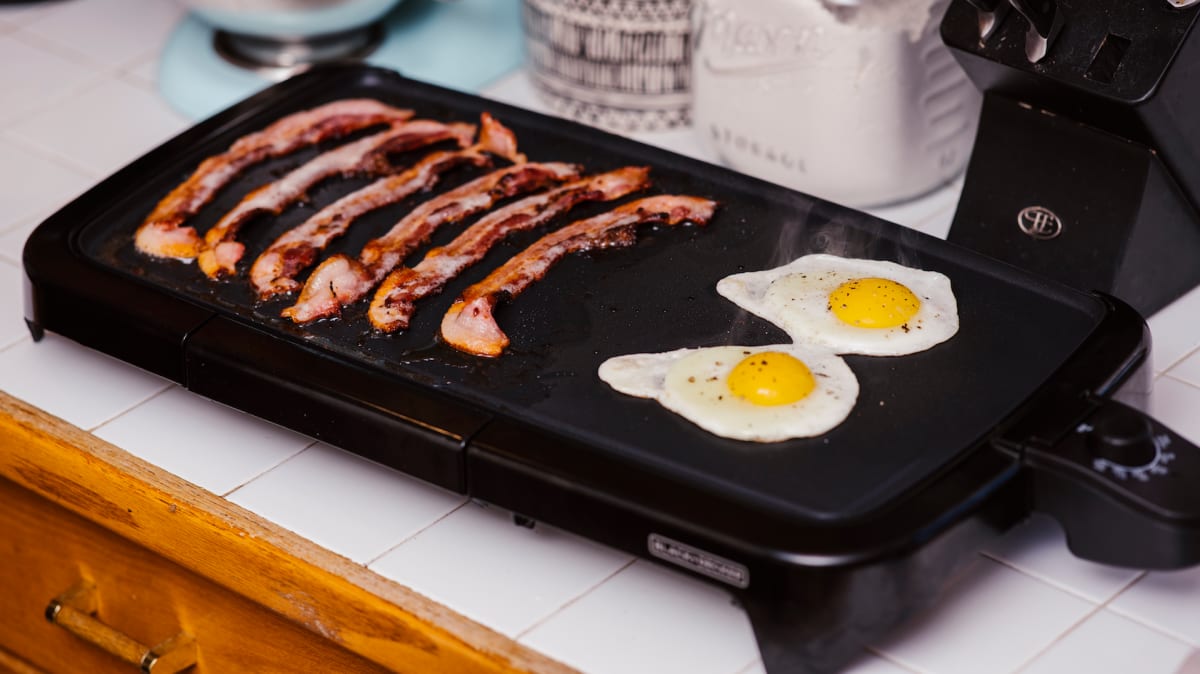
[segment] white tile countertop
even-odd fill
[[[0,388],[538,651],[589,674],[667,673],[752,674],[763,671],[747,618],[725,592],[551,527],[518,528],[502,510],[481,508],[461,497],[194,395],[175,385],[52,334],[35,345],[23,326],[21,251],[24,240],[40,220],[115,169],[191,125],[162,101],[155,87],[156,62],[162,43],[182,14],[176,3],[157,0],[79,0],[49,4],[0,5]],[[941,603],[868,651],[850,670],[859,674],[964,674],[1006,673],[1172,674],[1200,643],[1200,568],[1175,573],[1150,573],[1102,567],[1072,558],[1055,523],[1036,517],[986,547],[970,570],[955,581]],[[1149,319],[1155,340],[1156,396],[1152,414],[1193,442],[1200,443],[1200,298],[1198,289]],[[958,184],[924,199],[880,212],[881,216],[935,235],[944,235],[954,209]],[[526,79],[517,72],[482,92],[517,104],[537,105]],[[646,138],[685,153],[703,154],[689,132]],[[491,551],[486,560],[462,552],[483,545]]]

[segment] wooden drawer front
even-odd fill
[[[195,637],[197,652],[196,674],[238,672],[380,672],[381,668],[305,629],[35,495],[5,479],[0,482],[0,646],[48,672],[137,672],[137,667],[121,661],[46,620],[44,613],[49,601],[84,579],[95,584],[98,600],[97,619],[143,644],[156,645],[184,630]],[[306,600],[302,588],[288,600],[301,604]],[[323,626],[335,639],[337,625]],[[211,560],[214,571],[221,568],[221,560]],[[113,504],[97,503],[99,509]]]

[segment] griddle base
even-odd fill
[[[856,567],[810,568],[797,571],[791,595],[774,587],[769,595],[745,591],[737,594],[749,617],[766,671],[770,674],[837,674],[863,655],[864,649],[876,644],[916,614],[934,605],[956,578],[972,565],[983,545],[1021,521],[1029,513],[1016,505],[1023,500],[1010,494],[998,494],[990,503],[911,554]],[[1018,489],[1023,480],[1014,480],[1006,490]]]

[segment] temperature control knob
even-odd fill
[[[1148,419],[1134,410],[1113,407],[1106,410],[1104,414],[1093,421],[1093,427],[1087,438],[1087,447],[1094,457],[1105,459],[1116,464],[1133,467],[1142,466],[1154,461],[1157,453],[1153,436],[1153,429]]]

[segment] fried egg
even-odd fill
[[[804,346],[789,344],[751,347],[731,346],[677,350],[654,354],[633,354],[610,358],[599,367],[599,377],[620,393],[652,399],[707,431],[721,437],[758,442],[774,442],[826,433],[847,418],[858,396],[859,383],[846,362],[838,356]]]
[[[959,328],[957,305],[949,279],[943,274],[911,268],[888,261],[844,258],[825,254],[812,254],[775,269],[732,275],[717,282],[718,293],[745,309],[779,326],[795,341],[829,349],[835,353],[892,356],[924,351],[954,336]]]

